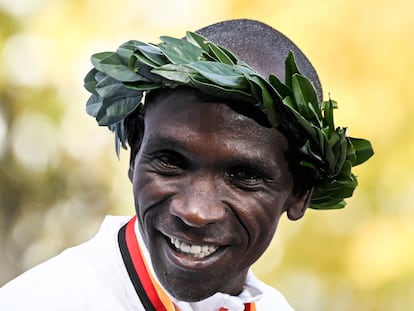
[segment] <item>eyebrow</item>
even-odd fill
[[[244,157],[246,156],[239,157],[235,154],[231,161],[232,161],[233,165],[238,166],[250,168],[272,179],[279,179],[281,176],[281,170],[279,166],[275,162],[273,166],[270,162],[258,157]]]
[[[163,146],[165,146],[165,148],[169,148],[173,147],[179,150],[188,150],[188,148],[184,142],[182,140],[178,139],[174,136],[164,132],[159,132],[155,134],[151,134],[148,139],[148,140],[151,144],[156,146],[159,148]]]

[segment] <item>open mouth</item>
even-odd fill
[[[171,237],[169,238],[171,243],[175,248],[176,249],[182,253],[190,255],[196,258],[203,258],[208,256],[214,253],[218,250],[219,247],[211,245],[201,245],[191,244],[181,241],[180,240],[176,238]]]

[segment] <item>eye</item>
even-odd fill
[[[262,175],[254,170],[248,168],[238,167],[239,168],[234,168],[229,171],[228,176],[230,180],[230,182],[236,185],[237,186],[244,188],[253,188],[262,184],[264,179]]]
[[[184,162],[183,157],[176,153],[177,152],[169,151],[160,151],[155,154],[153,158],[153,163],[156,168],[162,173],[174,173],[183,168]]]

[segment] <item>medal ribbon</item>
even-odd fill
[[[134,228],[136,217],[135,215],[131,220],[120,229],[118,235],[118,242],[123,260],[132,283],[145,309],[149,311],[176,311],[178,309],[171,300],[152,275],[142,255],[142,252],[138,243]],[[253,303],[247,303],[245,306],[245,311],[256,311],[255,304]],[[220,311],[225,311],[225,308],[220,308]]]

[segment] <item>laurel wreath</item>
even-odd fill
[[[316,209],[326,209],[341,208],[345,206],[345,198],[351,197],[357,185],[357,178],[351,171],[352,167],[363,163],[374,154],[369,140],[347,137],[346,128],[334,126],[333,112],[337,105],[332,99],[318,103],[316,92],[311,82],[298,71],[292,51],[285,60],[286,74],[285,83],[281,82],[274,74],[265,79],[246,63],[240,60],[230,51],[209,41],[201,35],[188,31],[185,39],[162,36],[160,44],[150,44],[134,40],[124,43],[114,52],[103,52],[92,55],[91,60],[94,68],[86,75],[84,87],[92,94],[86,104],[87,113],[95,118],[100,126],[107,126],[114,132],[116,153],[119,157],[120,147],[127,148],[127,131],[124,123],[127,116],[137,109],[141,109],[143,96],[147,91],[163,88],[175,88],[179,86],[190,86],[215,97],[246,102],[262,107],[272,125],[288,134],[289,144],[301,154],[300,165],[313,171],[315,185],[310,207]]]

